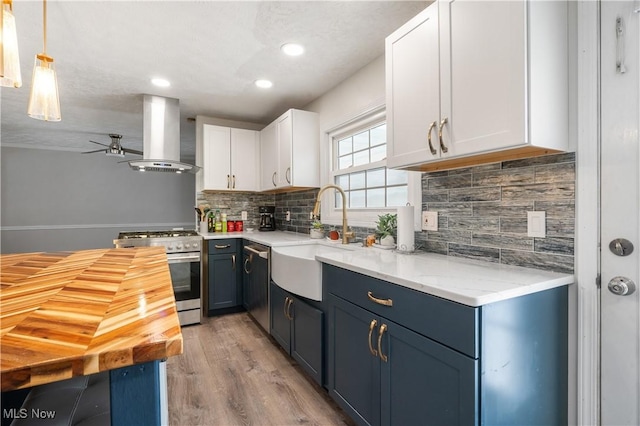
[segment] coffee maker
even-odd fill
[[[275,219],[274,214],[275,216],[275,206],[259,206],[260,222],[259,227],[259,231],[274,231],[276,228]]]

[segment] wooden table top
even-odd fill
[[[0,366],[2,391],[13,390],[165,358],[183,353],[183,343],[166,254],[163,246],[138,248],[85,250],[73,252],[8,254],[0,256]]]

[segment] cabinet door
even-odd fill
[[[388,166],[405,165],[427,161],[441,157],[437,131],[440,118],[438,8],[437,2],[426,9],[386,39],[386,70],[388,149]],[[431,128],[431,144],[433,151],[429,148],[428,139]]]
[[[278,143],[277,136],[277,129],[276,122],[274,122],[263,129],[260,133],[260,155],[261,173],[260,186],[261,190],[270,190],[276,188],[277,184]]]
[[[371,351],[377,351],[377,330],[381,322],[379,317],[373,315],[368,311],[335,296],[329,293],[328,298],[329,331],[328,348],[329,359],[328,364],[328,378],[329,392],[333,399],[359,424],[372,425],[380,425],[380,359]],[[374,328],[371,333],[372,320]]]
[[[254,191],[258,189],[258,136],[258,132],[252,130],[238,129],[231,129],[231,189],[243,191]]]
[[[292,186],[292,145],[293,141],[292,124],[293,126],[291,110],[277,121],[278,156],[278,168],[277,179],[278,187]]]
[[[447,119],[448,123],[444,127],[444,142],[449,148],[451,155],[463,155],[482,152],[527,143],[526,132],[527,94],[526,85],[527,65],[526,50],[526,1],[449,1],[439,2],[440,19],[441,119]]]
[[[238,267],[236,254],[209,255],[209,310],[213,310],[231,307],[238,305],[237,285]]]
[[[474,425],[478,424],[477,369],[478,361],[457,352],[383,318],[380,327],[385,327],[381,343],[381,424],[386,425]]]
[[[271,334],[280,345],[289,353],[291,348],[291,340],[290,335],[291,323],[285,312],[290,299],[287,292],[271,282],[270,289],[270,305],[271,327]]]
[[[204,189],[214,189],[223,190],[230,189],[231,180],[230,163],[229,159],[231,154],[230,147],[231,129],[227,127],[216,126],[212,125],[204,125],[203,132],[203,161],[204,183]]]
[[[323,347],[322,343],[323,339],[323,312],[309,305],[294,296],[290,311],[290,314],[293,318],[291,330],[291,355],[299,364],[318,384],[322,385],[323,365]]]

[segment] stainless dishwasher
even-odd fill
[[[245,308],[260,326],[268,333],[270,332],[269,315],[269,262],[270,248],[256,243],[247,242],[243,249],[243,304]]]

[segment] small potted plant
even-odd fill
[[[378,221],[376,221],[376,229],[375,234],[379,241],[379,244],[383,246],[393,246],[395,243],[395,239],[397,227],[397,214],[389,214],[378,215]]]
[[[310,238],[316,239],[320,239],[324,238],[324,229],[322,223],[317,219],[316,219],[312,221],[310,229]]]

